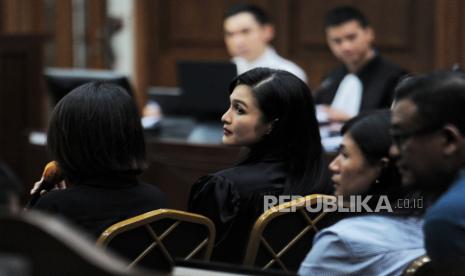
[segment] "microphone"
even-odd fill
[[[29,207],[33,206],[37,202],[41,195],[41,191],[44,190],[48,191],[52,189],[59,183],[64,180],[63,174],[62,173],[56,161],[52,161],[48,163],[47,163],[42,174],[42,177],[40,181],[41,183],[38,190],[33,193],[31,199],[28,204],[28,208]]]

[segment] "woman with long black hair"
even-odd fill
[[[217,242],[213,256],[214,261],[241,262],[248,237],[254,222],[264,210],[264,196],[297,195],[302,196],[317,193],[331,193],[331,188],[326,183],[322,146],[311,93],[307,85],[289,72],[264,68],[256,68],[238,76],[230,83],[230,106],[222,118],[224,129],[223,141],[225,145],[247,147],[249,151],[246,157],[235,166],[203,177],[194,184],[191,190],[188,210],[205,215],[214,221],[217,231]]]

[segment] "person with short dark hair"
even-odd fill
[[[274,36],[274,28],[271,19],[264,10],[257,6],[252,4],[236,4],[227,10],[223,21],[225,43],[227,47],[229,54],[233,57],[232,61],[236,64],[239,75],[251,69],[258,67],[266,67],[276,69],[286,70],[295,75],[305,82],[308,81],[305,72],[296,64],[278,55],[270,44]]]
[[[105,229],[114,223],[136,215],[166,206],[166,198],[156,186],[140,183],[136,176],[146,168],[145,155],[145,144],[139,114],[134,101],[121,86],[104,82],[91,82],[78,87],[65,96],[54,108],[48,130],[48,148],[52,157],[57,163],[63,174],[67,188],[48,192],[39,199],[33,208],[61,215],[96,236],[100,235]]]
[[[327,184],[323,161],[323,153],[311,92],[305,83],[289,72],[265,68],[256,68],[238,76],[230,83],[230,106],[221,119],[224,125],[223,144],[231,146],[242,146],[249,149],[247,156],[235,166],[200,178],[192,187],[189,200],[189,210],[207,216],[216,224],[217,240],[213,255],[213,260],[237,263],[241,262],[250,232],[255,221],[264,209],[264,196],[297,195],[303,196],[316,193],[325,194],[332,192]]]
[[[465,75],[461,72],[435,72],[428,74],[411,77],[401,82],[396,90],[396,95],[391,122],[391,134],[395,143],[391,150],[391,154],[398,159],[397,164],[402,174],[403,184],[408,187],[414,187],[422,190],[429,196],[431,201],[437,200],[426,213],[424,229],[426,251],[433,264],[442,275],[462,275],[465,270],[465,207],[463,198],[465,193],[465,177],[464,172],[465,158]]]
[[[411,208],[405,204],[399,205],[406,200],[410,201],[414,205],[415,193],[403,189],[401,183],[400,176],[393,159],[389,158],[389,152],[392,142],[389,134],[390,118],[389,112],[384,111],[365,115],[360,115],[348,121],[342,129],[343,139],[339,153],[329,166],[333,174],[332,178],[335,188],[335,193],[348,209],[349,217],[342,220],[333,225],[318,232],[314,239],[314,245],[299,268],[299,275],[400,275],[410,262],[425,253],[423,242],[422,227],[422,221],[423,208]],[[365,201],[370,210],[366,210],[359,202]],[[360,196],[360,200],[354,200],[356,196]]]
[[[330,73],[328,77],[324,79],[320,86],[316,91],[316,103],[322,105],[322,109],[328,120],[332,122],[341,122],[346,121],[360,112],[390,107],[394,94],[394,89],[398,81],[407,72],[398,66],[385,60],[373,46],[375,34],[366,17],[357,9],[351,6],[342,6],[330,10],[325,16],[325,29],[327,42],[334,56],[342,62],[344,65]]]

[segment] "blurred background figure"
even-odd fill
[[[394,89],[400,77],[407,73],[402,68],[385,60],[373,45],[375,34],[366,17],[356,8],[349,6],[341,6],[329,11],[325,18],[325,29],[327,42],[333,54],[343,65],[329,74],[323,81],[316,92],[316,103],[324,106],[320,110],[327,114],[322,118],[331,122],[343,122],[360,113],[358,112],[390,107],[394,96]]]
[[[223,24],[224,32],[224,38],[228,51],[237,67],[238,74],[241,74],[251,69],[258,67],[265,67],[287,71],[295,75],[305,82],[308,81],[305,72],[296,64],[280,56],[270,44],[274,37],[275,32],[274,27],[269,16],[260,7],[250,4],[239,4],[229,8],[225,16]]]

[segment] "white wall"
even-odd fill
[[[129,76],[132,79],[134,68],[134,33],[133,4],[133,0],[107,0],[107,15],[110,17],[116,17],[121,19],[123,25],[121,30],[115,34],[112,38],[111,44],[115,54],[115,61],[112,69]]]

